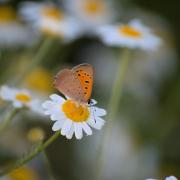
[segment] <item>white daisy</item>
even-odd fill
[[[77,23],[70,17],[65,14],[59,7],[55,6],[55,4],[49,2],[43,3],[29,2],[25,2],[21,4],[20,9],[20,13],[22,17],[23,18],[28,21],[31,22],[34,28],[47,35],[55,36],[63,38],[66,40],[70,40],[75,38],[79,36],[79,27]]]
[[[69,13],[74,17],[76,17],[78,22],[81,24],[81,28],[85,31],[89,31],[91,34],[93,30],[99,26],[109,23],[113,21],[115,17],[115,13],[113,6],[112,1],[104,0],[64,0],[64,5],[68,12]]]
[[[18,46],[22,46],[29,45],[33,42],[33,38],[28,38],[31,37],[32,33],[30,30],[19,22],[15,12],[13,8],[9,6],[1,5],[0,6],[0,47],[3,48],[13,48]]]
[[[138,48],[146,50],[153,50],[157,48],[160,44],[161,42],[160,38],[159,38],[153,34],[149,28],[145,26],[138,20],[133,20],[126,24],[109,25],[99,28],[97,31],[97,32],[101,38],[104,43],[111,46],[115,46],[119,47],[119,46],[123,47],[132,48]]]
[[[0,98],[6,101],[10,101],[12,102],[14,107],[16,108],[20,108],[25,107],[30,109],[40,114],[42,114],[42,109],[40,105],[40,101],[36,99],[33,99],[29,91],[22,89],[22,90],[14,88],[10,88],[6,86],[2,86],[0,90]]]
[[[105,110],[91,105],[92,106],[78,104],[78,103],[71,100],[70,99],[66,100],[59,96],[59,95],[54,94],[50,96],[51,100],[44,102],[43,105],[44,110],[45,114],[50,116],[51,120],[55,121],[54,126],[53,124],[52,130],[55,131],[61,130],[61,134],[70,140],[75,132],[75,137],[80,140],[83,136],[83,131],[88,135],[92,135],[92,130],[90,126],[96,129],[100,130],[104,124],[106,122],[100,117],[106,115],[106,111]],[[97,102],[95,101],[92,103],[94,104]]]
[[[178,179],[174,176],[168,176],[170,177],[166,177],[165,180],[176,180]]]
[[[174,176],[168,176],[170,177],[166,177],[165,180],[179,180]],[[151,179],[145,179],[148,180],[159,180],[157,179],[153,179],[149,178]]]

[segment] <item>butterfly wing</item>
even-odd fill
[[[72,70],[72,71],[78,79],[81,85],[81,86],[83,93],[83,100],[84,102],[88,102],[91,96],[93,84],[93,76],[94,72],[93,67],[89,64],[81,64],[77,66],[75,66]]]
[[[65,69],[61,71],[56,75],[54,82],[54,87],[63,94],[68,97],[74,100],[79,101],[84,101],[84,93],[82,89],[80,81],[79,82],[77,75],[76,77],[72,71],[68,69]]]

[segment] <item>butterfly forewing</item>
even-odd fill
[[[73,99],[77,101],[83,101],[84,97],[83,99],[84,95],[83,92],[81,88],[81,85],[77,77],[75,76],[74,75],[72,71],[68,69],[63,69],[65,70],[60,71],[55,78],[54,85],[56,89],[66,96]]]
[[[76,75],[78,78],[81,84],[82,89],[84,94],[84,101],[88,102],[91,96],[93,84],[93,76],[94,72],[93,71],[93,67],[89,64],[81,64],[79,65],[74,67],[72,70]]]
[[[65,69],[59,72],[55,78],[54,84],[55,88],[65,95],[66,96],[79,102],[87,103],[89,100],[91,96],[93,83],[93,69],[91,65],[87,64],[81,64],[77,66],[75,66],[72,70],[66,69]]]

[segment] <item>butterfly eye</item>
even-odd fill
[[[98,101],[93,100],[95,99],[89,99],[91,100],[87,101],[91,103],[88,105],[93,106],[98,103],[96,102]]]
[[[93,99],[89,99],[88,101],[88,105],[91,106],[95,105],[97,102]]]
[[[88,105],[92,106],[91,105],[92,102],[90,98],[88,101]]]

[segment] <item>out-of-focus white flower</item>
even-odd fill
[[[40,103],[40,101],[36,99],[33,99],[33,98],[28,90],[22,89],[22,90],[14,88],[10,88],[6,86],[2,86],[0,90],[0,98],[6,101],[10,101],[12,102],[14,107],[17,108],[27,107],[28,108],[40,114],[42,114],[42,109]]]
[[[168,176],[170,177],[166,177],[165,180],[176,180],[178,179],[174,176]]]
[[[168,176],[170,177],[166,177],[165,180],[179,180],[174,176]],[[145,179],[148,180],[157,180],[159,179],[155,179],[149,178],[151,179]]]
[[[43,107],[46,115],[50,115],[51,120],[56,121],[53,126],[51,130],[56,131],[61,130],[61,134],[70,140],[75,132],[75,137],[80,140],[83,136],[83,131],[88,135],[92,135],[92,130],[90,126],[96,129],[100,130],[104,124],[106,122],[100,117],[106,115],[106,111],[105,110],[91,105],[91,106],[79,104],[70,99],[66,100],[59,96],[59,95],[54,94],[50,96],[50,100],[43,103]]]
[[[32,34],[32,32],[26,27],[19,22],[17,17],[16,14],[16,13],[12,7],[3,5],[0,5],[0,47],[3,48],[13,48],[19,46],[25,46],[29,45],[33,42],[33,38],[30,38]]]
[[[146,50],[155,50],[159,46],[161,42],[160,38],[159,38],[153,34],[149,28],[143,25],[140,21],[135,19],[126,24],[109,25],[102,27],[100,27],[97,31],[97,32],[101,38],[104,43],[110,46],[124,47],[131,48],[138,48]]]
[[[104,0],[64,0],[64,5],[67,10],[72,16],[76,17],[78,23],[79,22],[81,25],[81,27],[83,30],[84,31],[92,33],[96,27],[97,28],[99,26],[104,25],[113,21],[115,17],[112,1]]]
[[[31,22],[34,28],[47,35],[49,35],[59,37],[65,40],[70,40],[75,38],[79,36],[80,30],[79,32],[79,27],[72,17],[70,17],[64,13],[61,9],[54,4],[49,2],[43,3],[29,2],[25,2],[21,4],[20,9],[20,13],[22,17],[23,18],[28,21]]]

